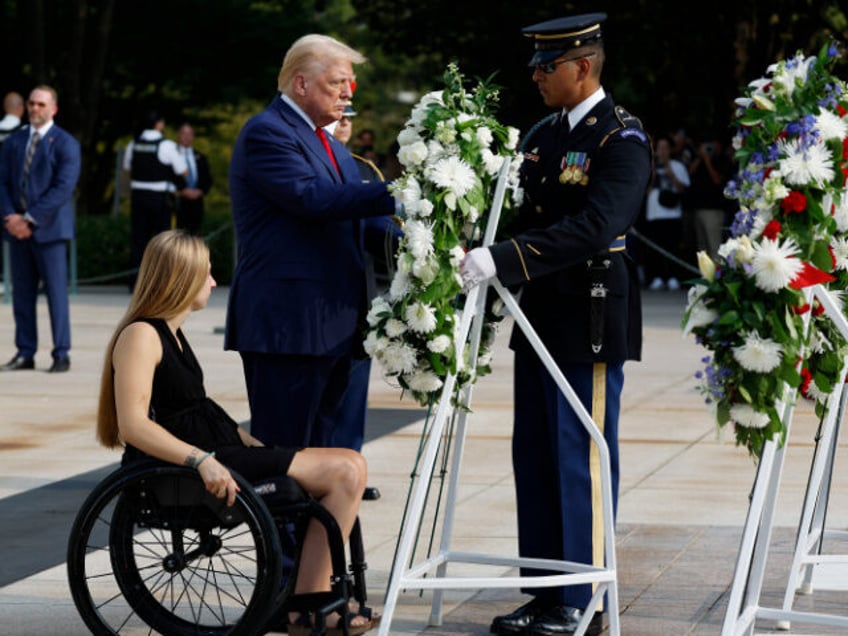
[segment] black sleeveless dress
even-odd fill
[[[297,449],[273,447],[249,447],[244,445],[238,433],[238,424],[216,403],[205,394],[202,370],[189,344],[181,330],[177,330],[176,339],[164,319],[139,319],[154,327],[159,335],[163,351],[162,358],[154,373],[149,413],[151,418],[181,440],[196,446],[203,451],[214,451],[218,460],[253,482],[286,474]],[[127,462],[145,456],[141,451],[127,444],[123,462]]]

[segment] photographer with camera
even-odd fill
[[[654,173],[652,183],[646,199],[644,222],[641,227],[647,238],[675,257],[680,257],[683,253],[682,236],[682,197],[690,182],[686,166],[682,162],[671,158],[672,141],[668,136],[660,136],[654,142]],[[650,248],[645,251],[643,263],[645,271],[645,280],[650,282],[647,289],[654,291],[666,289],[674,292],[680,288],[680,267],[665,254]]]
[[[715,258],[728,223],[728,202],[723,193],[725,185],[731,173],[731,163],[724,150],[724,146],[716,135],[706,134],[697,149],[696,155],[689,167],[691,185],[685,199],[686,213],[692,215],[692,225],[694,229],[694,249],[691,258],[699,251],[706,251],[711,258]]]

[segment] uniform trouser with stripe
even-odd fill
[[[604,561],[602,501],[598,452],[578,417],[535,353],[516,352],[514,370],[515,410],[513,440],[513,457],[518,517],[519,553],[522,557],[543,558],[571,561],[602,566]],[[603,431],[610,453],[614,509],[617,504],[619,466],[618,443],[618,420],[623,379],[623,363],[606,365],[572,364],[564,366],[561,370],[584,406],[596,419],[603,410]],[[552,603],[581,608],[586,606],[592,594],[592,584],[551,588],[527,588],[522,591]],[[543,571],[523,569],[522,575],[551,574]]]

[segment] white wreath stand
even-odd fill
[[[788,630],[792,621],[828,626],[848,628],[848,616],[797,611],[792,609],[795,592],[811,593],[813,570],[819,565],[848,564],[848,555],[823,555],[819,554],[824,536],[848,538],[848,533],[824,530],[835,454],[838,443],[840,426],[848,393],[843,382],[830,397],[821,427],[821,438],[814,455],[805,497],[792,565],[788,578],[783,607],[779,609],[760,606],[760,600],[777,496],[782,472],[786,447],[780,448],[774,440],[766,442],[759,464],[740,548],[732,587],[722,632],[723,636],[752,636],[755,622],[758,618],[777,621],[778,629]],[[838,305],[823,286],[815,285],[807,298],[817,298],[843,337],[848,338],[848,324]],[[793,410],[792,406],[782,405],[782,419],[786,427],[788,439]],[[840,377],[845,378],[848,370],[848,361],[844,361]]]
[[[442,589],[463,589],[520,588],[595,584],[595,590],[576,630],[578,636],[584,634],[596,610],[600,608],[606,593],[610,636],[619,636],[618,600],[612,491],[609,452],[604,438],[520,309],[516,300],[496,279],[478,286],[469,293],[461,319],[457,346],[460,353],[468,341],[470,361],[476,361],[482,330],[487,286],[491,285],[501,297],[510,313],[575,411],[599,450],[600,455],[605,567],[566,561],[525,558],[452,551],[450,547],[460,470],[466,435],[466,423],[473,387],[466,386],[459,397],[455,446],[451,464],[438,553],[416,564],[409,565],[426,505],[429,488],[446,424],[454,414],[451,402],[456,380],[453,374],[446,377],[430,431],[426,432],[420,473],[414,483],[411,503],[404,523],[389,582],[379,636],[388,636],[400,592],[406,589],[434,589],[430,625],[442,625]],[[562,573],[537,577],[525,576],[461,577],[446,575],[449,562],[492,566],[525,567],[548,570]],[[493,243],[506,189],[508,162],[500,173],[483,243],[484,247]]]

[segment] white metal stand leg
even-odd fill
[[[435,591],[430,623],[441,624],[442,590],[565,586],[569,585],[596,584],[596,589],[575,632],[579,636],[585,633],[594,614],[607,595],[610,636],[619,636],[619,604],[616,571],[615,539],[610,458],[606,441],[520,309],[516,300],[497,280],[490,283],[501,297],[520,328],[567,399],[600,452],[602,509],[604,519],[605,565],[600,567],[575,562],[544,559],[532,559],[450,551],[457,488],[466,435],[466,416],[471,397],[470,387],[465,390],[459,401],[463,408],[460,414],[444,513],[443,529],[438,554],[410,566],[415,541],[426,504],[426,497],[446,424],[452,413],[451,399],[456,383],[455,374],[446,378],[425,446],[420,472],[413,486],[412,500],[403,527],[388,587],[379,636],[389,635],[400,591],[404,589],[431,589]],[[467,341],[476,355],[483,323],[486,285],[479,285],[468,296],[459,329],[458,347]],[[458,563],[543,569],[558,573],[544,576],[449,577],[447,573],[448,563]],[[506,184],[506,169],[502,169],[483,245],[492,244],[497,226]]]
[[[784,462],[785,448],[778,448],[775,441],[767,441],[760,461],[741,543],[734,577],[722,631],[723,636],[751,636],[757,618],[777,621],[779,628],[787,629],[792,621],[848,628],[848,617],[817,613],[795,611],[791,609],[795,591],[802,572],[807,581],[811,580],[811,568],[824,561],[835,562],[820,556],[810,555],[820,544],[833,466],[833,459],[845,393],[844,385],[839,393],[832,396],[827,406],[822,432],[821,444],[815,455],[809,481],[783,607],[779,609],[762,607],[760,603],[764,573],[772,531],[774,513]],[[817,284],[810,292],[824,305],[826,314],[844,337],[848,339],[848,324],[840,309],[825,288]],[[783,419],[789,437],[793,408],[784,408]],[[845,377],[848,364],[844,364],[839,377]],[[839,556],[839,560],[848,564],[848,557]]]

